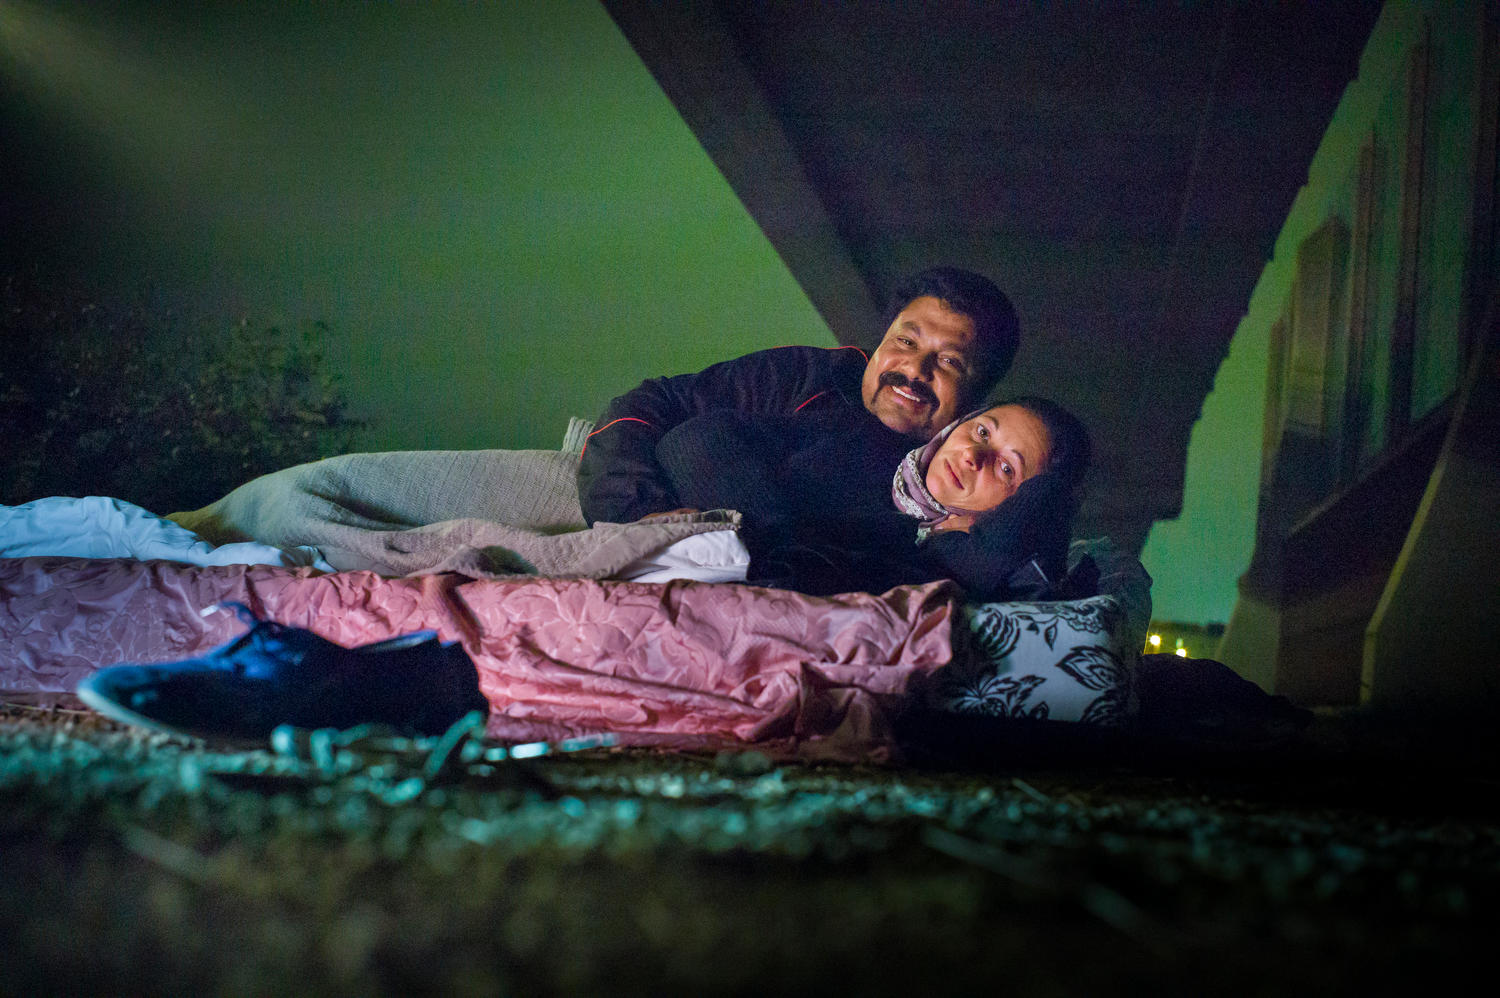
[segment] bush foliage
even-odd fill
[[[324,371],[322,345],[330,333],[325,323],[311,322],[294,331],[244,320],[216,330],[197,329],[143,307],[110,306],[11,276],[5,280],[0,331],[5,353],[0,374],[0,504],[14,505],[47,495],[110,495],[163,514],[203,506],[259,474],[352,450],[362,423],[346,415],[346,400],[336,378]]]

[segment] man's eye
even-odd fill
[[[1007,462],[1001,462],[1000,467],[1004,475],[1009,478],[1014,476],[1014,471],[1011,465]]]
[[[946,357],[943,362],[949,367],[960,373],[965,369],[962,361],[955,357]]]
[[[976,429],[976,436],[982,440],[988,439],[989,435],[989,432],[987,428],[981,424]]]

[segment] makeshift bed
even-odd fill
[[[900,587],[881,595],[851,594],[825,599],[723,581],[743,566],[733,516],[715,514],[582,530],[573,475],[587,426],[575,421],[560,451],[399,452],[334,458],[256,479],[211,506],[151,526],[191,538],[196,554],[113,547],[89,549],[79,530],[51,545],[0,529],[0,699],[33,703],[69,703],[75,684],[95,670],[115,663],[169,661],[204,653],[243,631],[234,614],[210,609],[225,601],[240,601],[262,618],[302,627],[350,647],[425,628],[464,644],[491,705],[487,733],[504,740],[552,739],[609,732],[623,743],[699,748],[760,745],[814,757],[884,759],[893,747],[891,720],[906,708],[1119,726],[1131,713],[1131,674],[1149,617],[1149,581],[1136,559],[1118,556],[1104,541],[1074,543],[1071,562],[1081,571],[1098,568],[1097,596],[1062,602],[965,605],[949,583]],[[200,564],[227,550],[236,559],[270,564]]]

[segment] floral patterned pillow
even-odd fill
[[[1078,600],[1028,603],[995,603],[964,607],[961,638],[952,663],[934,677],[929,704],[940,710],[966,715],[1074,722],[1107,726],[1124,726],[1134,712],[1131,677],[1139,652],[1124,635],[1130,630],[1119,601],[1111,595]]]
[[[994,603],[966,606],[955,639],[955,661],[936,675],[927,702],[937,709],[965,715],[1072,722],[1108,726],[1126,726],[1137,712],[1133,678],[1151,616],[1150,577],[1138,559],[1120,551],[1106,538],[1074,541],[1069,550],[1070,583],[1082,577],[1097,578],[1083,598],[1062,601]]]

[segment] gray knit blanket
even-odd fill
[[[639,523],[586,525],[579,504],[576,477],[583,442],[593,424],[573,419],[560,450],[395,451],[351,454],[308,463],[256,478],[201,509],[170,514],[169,518],[216,545],[251,540],[278,547],[313,546],[338,571],[366,570],[389,576],[455,571],[479,578],[527,574],[605,579],[635,561],[695,533],[738,528],[738,515],[721,512],[666,516]]]

